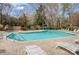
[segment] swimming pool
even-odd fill
[[[7,36],[8,38],[13,40],[24,41],[37,40],[44,40],[54,38],[65,37],[72,36],[76,36],[73,34],[71,34],[59,31],[54,30],[50,31],[52,30],[44,30],[46,31],[34,32],[22,32],[24,33],[13,32]]]

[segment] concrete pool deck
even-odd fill
[[[26,46],[30,45],[34,45],[34,44],[39,46],[41,48],[49,55],[72,55],[66,51],[63,50],[59,48],[56,48],[56,42],[65,42],[74,44],[75,39],[76,40],[79,40],[79,36],[72,36],[74,37],[69,37],[55,38],[46,40],[42,40],[28,41],[23,41],[9,40],[3,40],[5,39],[1,40],[0,41],[0,49],[4,49],[6,51],[2,53],[2,51],[0,54],[3,55],[27,55],[26,52]],[[78,44],[77,44],[76,45],[78,48],[79,46]]]
[[[26,47],[25,49],[26,46],[35,44],[42,48],[45,52],[47,52],[48,55],[72,55],[66,51],[63,50],[59,48],[56,48],[56,42],[62,42],[73,43],[73,45],[75,40],[79,40],[79,37],[77,36],[75,37],[68,37],[59,39],[55,40],[57,39],[53,40],[55,39],[51,40],[46,40],[32,41],[26,41],[20,42],[22,41],[16,41],[4,40],[0,40],[0,49],[5,49],[5,53],[0,53],[0,54],[7,55],[5,54],[10,55],[26,55]],[[77,46],[79,46],[78,44]]]

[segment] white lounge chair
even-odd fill
[[[79,32],[79,29],[76,31]]]
[[[5,53],[7,51],[4,49],[0,49],[0,53]]]
[[[0,39],[3,39],[3,34],[0,30]]]
[[[76,40],[73,42],[79,44],[79,40]]]
[[[57,46],[55,47],[59,47],[67,51],[72,54],[77,55],[76,51],[77,52],[79,52],[77,47],[75,47],[75,45],[67,43],[61,42],[57,42]]]
[[[74,29],[74,33],[75,32],[78,30]]]
[[[47,53],[38,46],[36,45],[29,45],[31,46],[26,46],[26,53],[29,55],[46,55]]]
[[[6,34],[4,31],[0,31],[0,39],[7,39],[7,35]]]

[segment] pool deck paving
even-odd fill
[[[65,42],[75,44],[74,42],[75,40],[79,40],[79,36],[73,36],[75,37],[71,37],[59,38],[53,39],[49,40],[51,39],[47,40],[43,40],[31,41],[17,41],[13,40],[15,41],[7,40],[0,40],[0,49],[4,49],[6,51],[2,53],[2,51],[0,54],[3,55],[27,55],[26,52],[27,54],[26,47],[26,46],[31,45],[35,45],[33,44],[37,45],[42,49],[49,55],[72,55],[66,51],[59,48],[56,48],[56,42]],[[77,46],[79,46],[78,43]]]

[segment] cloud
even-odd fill
[[[21,7],[19,6],[20,7],[15,8],[21,10],[25,8],[22,6]]]
[[[33,14],[38,7],[36,4],[24,3],[12,3],[13,7],[11,14],[11,15],[15,15],[18,16],[22,14],[23,13],[22,11],[23,9],[26,14]]]

